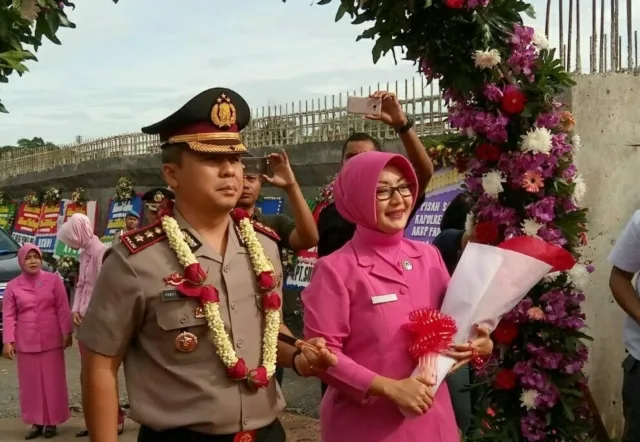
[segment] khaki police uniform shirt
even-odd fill
[[[114,245],[118,242],[119,242],[123,233],[123,230],[120,230],[115,233],[115,234],[112,241],[112,245]]]
[[[181,298],[163,279],[183,270],[165,236],[162,240],[136,253],[131,253],[124,244],[118,243],[108,251],[87,313],[79,330],[79,341],[95,352],[109,356],[123,355],[132,419],[157,431],[181,427],[209,434],[229,434],[261,428],[274,421],[285,405],[282,393],[274,377],[268,388],[252,391],[244,382],[230,380],[208,337],[205,319],[196,318],[195,311],[199,304],[197,300]],[[229,220],[228,241],[224,257],[204,242],[180,215],[176,214],[177,223],[191,238],[192,250],[208,276],[206,282],[219,289],[221,314],[238,356],[244,359],[250,369],[260,366],[264,323],[255,276],[247,250],[242,244],[233,222]],[[281,294],[282,272],[277,243],[257,230],[258,237],[274,267],[279,281],[277,291]],[[175,340],[183,330],[198,336],[198,345],[191,353],[181,353],[176,349]],[[157,225],[145,228],[131,239],[140,239],[139,235],[151,236],[161,231]]]

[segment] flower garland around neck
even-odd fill
[[[184,275],[172,275],[166,282],[175,286],[186,296],[198,298],[202,306],[209,331],[209,338],[215,346],[217,354],[227,369],[227,375],[234,380],[246,380],[249,386],[255,389],[266,388],[276,369],[278,334],[281,321],[280,314],[281,299],[279,294],[274,290],[277,284],[273,265],[266,256],[257,236],[249,215],[243,209],[234,209],[231,215],[238,227],[241,238],[247,248],[262,298],[262,306],[264,313],[264,330],[262,340],[262,358],[260,367],[249,370],[244,360],[237,355],[220,313],[218,290],[212,285],[205,283],[207,275],[198,262],[187,242],[177,222],[173,217],[173,204],[167,203],[160,211],[162,227],[168,239],[170,248],[174,251],[184,271]]]

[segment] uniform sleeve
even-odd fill
[[[145,302],[143,289],[134,268],[118,247],[109,250],[94,288],[94,292],[89,307],[78,332],[78,340],[92,351],[108,356],[120,356],[125,354],[131,342],[141,327],[145,312]]]
[[[614,266],[626,272],[633,273],[640,271],[640,211],[636,211],[625,227],[615,244],[608,258],[609,262]]]
[[[71,334],[73,330],[73,324],[66,291],[64,284],[60,277],[55,274],[54,281],[54,296],[56,308],[56,312],[58,319],[60,330],[63,335]]]
[[[265,216],[266,224],[273,229],[274,229],[280,238],[278,245],[283,248],[291,249],[289,241],[291,233],[295,230],[295,221],[291,218],[285,215],[279,214],[275,215]]]
[[[328,346],[338,358],[338,364],[319,376],[328,384],[333,385],[359,402],[365,401],[368,391],[377,374],[365,367],[360,365],[342,352],[343,341],[350,335],[350,303],[349,294],[342,283],[342,279],[334,269],[323,259],[317,261],[309,285],[302,291],[302,300],[304,308],[304,332],[305,338],[323,337],[326,341]]]
[[[17,315],[17,308],[15,296],[11,282],[7,286],[2,302],[3,333],[3,343],[6,344],[15,342],[15,334]]]

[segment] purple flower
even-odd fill
[[[539,391],[539,394],[537,398],[536,402],[539,408],[544,408],[551,409],[559,400],[559,393],[554,384],[548,383],[543,390]]]
[[[546,226],[541,228],[538,234],[545,241],[555,245],[562,246],[566,245],[568,241],[563,237],[562,231],[558,229]]]
[[[532,361],[526,362],[519,361],[514,365],[513,372],[520,376],[520,382],[523,387],[528,387],[540,390],[547,384],[548,380],[544,374],[537,369],[532,367]]]
[[[516,323],[521,322],[526,322],[528,318],[527,312],[533,305],[533,300],[527,296],[523,300],[519,302],[513,310],[505,315],[505,319]]]
[[[560,116],[555,113],[544,113],[539,115],[535,123],[536,127],[543,128],[552,129],[556,127],[560,122]]]
[[[522,434],[528,441],[533,442],[538,441],[542,441],[546,439],[546,432],[544,431],[545,423],[543,419],[537,415],[535,411],[529,411],[526,415],[521,418],[520,425],[521,430]]]
[[[528,216],[533,217],[538,220],[544,222],[550,222],[554,220],[555,216],[554,210],[556,199],[553,197],[547,197],[542,199],[535,203],[530,204],[525,208]]]
[[[499,103],[501,100],[503,96],[503,92],[495,85],[490,83],[486,83],[488,84],[485,84],[484,92],[484,96],[489,100],[495,103]]]

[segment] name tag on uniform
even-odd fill
[[[164,290],[161,295],[161,298],[162,302],[168,302],[180,300],[182,297],[178,291],[174,289],[170,289],[168,290]]]
[[[382,295],[375,296],[371,298],[374,305],[380,304],[397,301],[398,299],[397,295],[394,293],[390,294]]]

